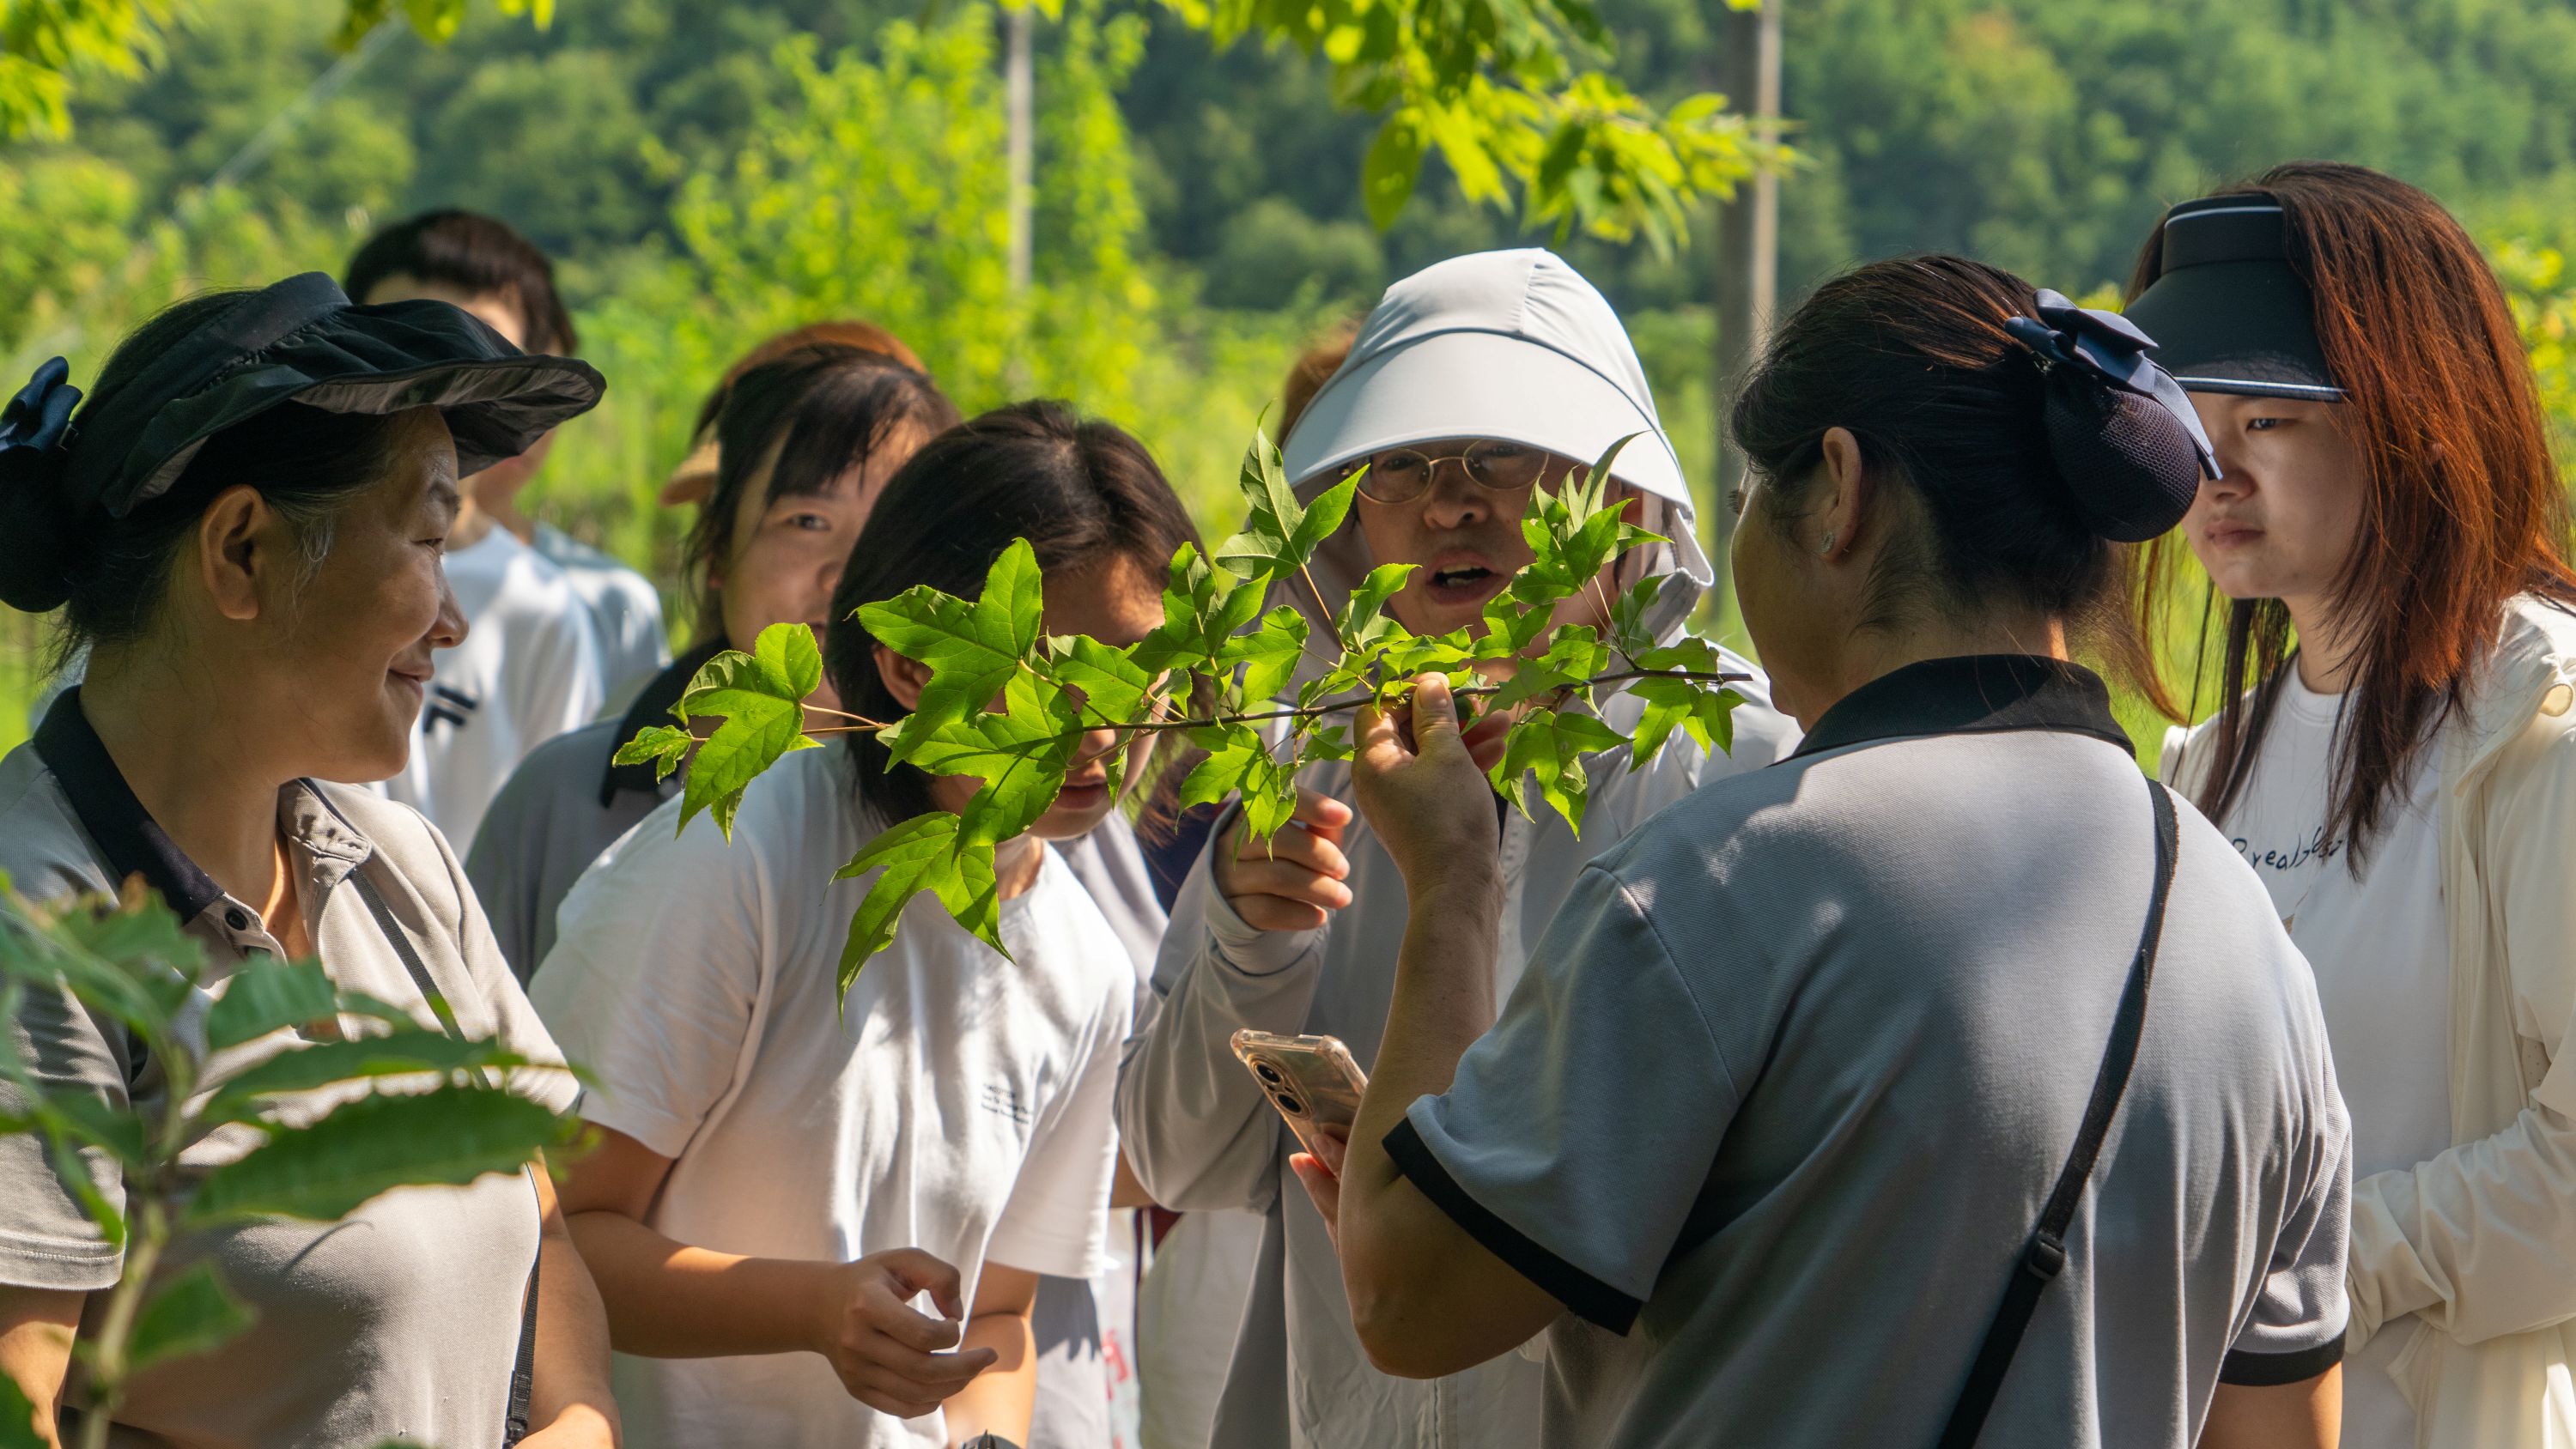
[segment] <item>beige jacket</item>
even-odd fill
[[[2466,714],[2442,731],[2440,845],[2451,964],[2448,1052],[2453,1147],[2409,1170],[2378,1172],[2353,1184],[2349,1349],[2383,1330],[2412,1336],[2389,1369],[2416,1410],[2421,1449],[2576,1449],[2576,1044],[2576,690],[2576,615],[2525,597],[2508,605],[2495,653],[2473,684]],[[2179,787],[2199,779],[2211,740],[2207,727],[2169,734],[2161,774]]]

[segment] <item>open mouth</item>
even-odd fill
[[[1503,577],[1491,568],[1477,564],[1462,564],[1433,570],[1428,576],[1427,585],[1433,595],[1444,600],[1454,600],[1478,597],[1493,592],[1503,581]]]

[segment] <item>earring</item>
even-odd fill
[[[1832,555],[1837,534],[1829,531],[1824,540],[1820,552],[1821,556],[1828,557]]]

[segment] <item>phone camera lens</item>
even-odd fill
[[[1277,1098],[1278,1105],[1285,1112],[1292,1115],[1303,1115],[1305,1110],[1301,1102],[1293,1096],[1282,1092]]]
[[[1259,1079],[1266,1083],[1277,1085],[1283,1083],[1283,1078],[1276,1068],[1267,1062],[1257,1062],[1254,1069]]]

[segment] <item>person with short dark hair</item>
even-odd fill
[[[257,957],[316,958],[337,987],[403,1006],[426,1028],[502,1040],[534,1063],[563,1060],[501,958],[446,839],[416,812],[356,787],[402,768],[440,650],[467,630],[441,572],[444,537],[460,504],[456,481],[596,403],[603,383],[584,363],[523,353],[476,319],[438,301],[354,307],[326,275],[308,273],[262,290],[193,297],[144,324],[111,355],[84,405],[56,358],[0,411],[0,600],[28,612],[62,611],[66,644],[87,647],[87,676],[53,703],[30,741],[0,760],[0,873],[32,902],[60,905],[137,881],[173,911],[213,968],[197,1007],[221,995],[227,969]],[[335,1224],[268,1219],[179,1238],[153,1272],[161,1287],[209,1265],[253,1316],[246,1330],[211,1350],[168,1356],[130,1380],[109,1438],[185,1449],[424,1440],[454,1449],[500,1449],[517,1422],[528,1449],[605,1449],[616,1440],[602,1308],[539,1162],[531,1172],[384,1192]],[[37,1403],[50,1432],[79,1328],[127,1265],[79,1205],[82,1191],[123,1203],[130,1186],[105,1154],[83,1152],[71,1183],[39,1134],[0,1134],[0,1369]],[[157,1113],[173,1085],[127,1027],[59,992],[20,1000],[0,1046],[38,1080],[92,1086],[103,1109]],[[327,1022],[280,1030],[218,1057],[200,1091],[357,1026]],[[177,1168],[187,1182],[239,1158],[258,1135],[227,1128],[185,1148]],[[553,1069],[510,1084],[562,1112],[577,1092],[571,1075]],[[287,1097],[273,1119],[289,1129],[333,1104]],[[0,1121],[20,1113],[17,1089],[0,1082]]]
[[[912,910],[842,999],[835,968],[868,878],[834,879],[830,869],[892,823],[965,804],[977,783],[902,766],[866,731],[788,755],[750,786],[726,838],[706,819],[675,833],[681,802],[667,803],[618,842],[564,900],[557,943],[532,982],[541,1013],[597,1080],[581,1110],[603,1139],[568,1180],[565,1202],[607,1299],[630,1442],[639,1449],[729,1443],[789,1449],[936,1449],[981,1432],[1029,1443],[1037,1352],[1029,1324],[1040,1275],[1087,1280],[1105,1267],[1116,1143],[1109,1100],[1139,978],[1129,949],[1052,843],[1086,836],[1116,808],[1118,732],[1091,729],[1064,788],[1028,833],[1000,845],[995,864],[1007,960],[934,908]],[[1163,475],[1133,437],[1050,403],[1024,403],[985,414],[930,441],[886,484],[830,603],[823,661],[843,708],[874,721],[907,716],[927,671],[877,643],[856,611],[923,584],[971,598],[1013,540],[1026,539],[1041,575],[1045,629],[1130,645],[1161,623],[1163,573],[1193,529]],[[939,1317],[903,1306],[928,1290]]]
[[[669,660],[659,594],[641,575],[519,510],[517,499],[552,449],[550,432],[516,457],[501,460],[464,481],[469,504],[453,533],[448,571],[476,638],[443,656],[413,762],[387,787],[393,796],[424,810],[458,841],[470,843],[492,798],[526,754],[550,738],[589,723],[607,700],[634,688]],[[555,289],[551,264],[541,251],[498,219],[448,209],[415,216],[379,232],[358,249],[346,272],[345,290],[364,303],[427,297],[459,306],[525,349],[570,350],[574,325]]]
[[[2576,568],[2570,569],[2565,485],[2552,463],[2534,378],[2504,292],[2471,237],[2429,194],[2360,166],[2298,162],[2172,208],[2145,245],[2131,309],[2193,397],[2225,473],[2201,488],[2180,533],[2205,570],[2224,620],[2224,647],[2200,654],[2192,683],[2216,695],[2216,714],[2168,742],[2164,773],[2236,841],[2316,975],[2354,1133],[2353,1328],[2344,1443],[2358,1449],[2520,1449],[2576,1439],[2576,984]]]
[[[1568,896],[1496,1018],[1497,833],[1445,682],[1420,680],[1409,720],[1364,715],[1356,763],[1360,804],[1415,900],[1377,1064],[1340,1160],[1294,1164],[1336,1236],[1355,1329],[1380,1369],[1425,1378],[1512,1352],[1543,1332],[1549,1366],[1543,1443],[1601,1449],[1705,1443],[2139,1446],[2284,1449],[2335,1443],[2351,1142],[2313,982],[2252,871],[2208,822],[2141,775],[2101,678],[2072,660],[2076,649],[2138,663],[2125,549],[2179,522],[2211,462],[2188,401],[2134,326],[1969,260],[1935,256],[1869,265],[1826,283],[1782,325],[1732,413],[1749,468],[1733,556],[1743,616],[1779,702],[1806,730],[1791,759],[1701,786],[1598,860]]]
[[[823,344],[787,352],[748,370],[724,389],[712,432],[731,446],[683,547],[683,576],[695,592],[699,640],[647,684],[620,717],[588,724],[542,744],[519,765],[487,810],[467,857],[467,868],[506,956],[524,982],[556,940],[556,911],[577,878],[611,843],[684,786],[685,768],[659,780],[650,766],[616,766],[615,751],[648,727],[663,723],[699,669],[723,649],[751,651],[763,627],[804,622],[824,634],[830,600],[871,507],[888,481],[922,444],[958,421],[954,406],[922,375],[876,352]],[[827,681],[817,703],[836,706]]]

